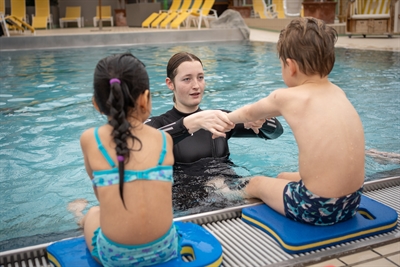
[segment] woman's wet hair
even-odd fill
[[[112,134],[113,139],[116,145],[116,152],[118,161],[119,177],[119,190],[121,199],[125,207],[123,195],[124,173],[124,166],[128,161],[135,141],[139,142],[140,145],[138,150],[140,150],[142,145],[141,141],[131,133],[132,126],[127,119],[137,107],[136,102],[139,96],[149,89],[149,78],[144,64],[130,53],[126,53],[109,56],[99,61],[94,72],[94,99],[101,113],[107,115],[109,119],[108,123],[113,127]],[[132,145],[128,148],[128,140],[132,140]]]
[[[171,79],[172,83],[174,80],[177,74],[177,68],[184,62],[191,61],[189,62],[196,61],[200,62],[202,66],[203,65],[201,60],[196,56],[193,54],[186,52],[179,52],[172,56],[168,62],[167,67],[167,77]],[[174,104],[176,101],[175,95],[174,94],[173,98]]]
[[[324,21],[314,18],[307,17],[303,18],[298,18],[294,19],[281,31],[277,45],[278,55],[285,65],[287,65],[286,59],[291,59],[296,61],[299,67],[300,71],[307,75],[313,75],[318,74],[322,77],[327,76],[333,68],[335,60],[335,50],[334,46],[338,37],[336,30],[332,27],[326,25]]]

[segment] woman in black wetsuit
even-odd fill
[[[238,177],[233,172],[230,167],[226,168],[228,162],[229,152],[228,139],[232,137],[259,137],[265,139],[275,139],[283,133],[283,128],[277,119],[272,118],[251,123],[233,125],[226,117],[227,110],[201,110],[199,106],[203,96],[205,88],[204,72],[201,60],[193,54],[185,52],[181,52],[172,56],[168,62],[166,83],[169,89],[174,93],[172,109],[161,115],[149,118],[146,124],[165,131],[171,135],[174,141],[173,151],[175,160],[174,173],[175,184],[174,191],[179,191],[179,199],[187,199],[181,203],[174,203],[174,207],[177,205],[184,209],[193,206],[186,200],[191,199],[196,202],[197,197],[202,198],[203,189],[199,191],[198,178],[205,182],[210,178],[218,175],[226,177]],[[187,192],[197,192],[200,196],[182,198],[182,194],[187,194]]]
[[[222,110],[209,110],[205,111],[201,110],[199,106],[203,96],[205,88],[203,66],[201,60],[195,55],[185,52],[180,52],[171,57],[167,66],[167,74],[166,83],[168,87],[174,94],[173,102],[175,103],[172,109],[161,115],[149,118],[145,123],[156,128],[162,129],[170,134],[174,141],[174,155],[176,164],[187,163],[192,163],[205,158],[228,158],[229,152],[228,139],[232,137],[259,137],[265,139],[274,139],[280,136],[283,132],[283,128],[277,119],[273,118],[252,123],[232,125],[226,117],[225,113],[230,111]]]

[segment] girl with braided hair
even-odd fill
[[[90,208],[82,221],[86,243],[93,257],[105,266],[147,266],[173,259],[179,254],[178,237],[173,221],[172,192],[173,141],[170,135],[142,123],[149,117],[151,110],[151,100],[149,88],[149,78],[143,63],[130,53],[110,56],[99,61],[94,72],[94,84],[93,106],[108,118],[108,123],[99,127],[86,130],[82,135],[80,140],[86,170],[93,184],[94,191],[99,202],[99,206]]]

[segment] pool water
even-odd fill
[[[276,54],[275,44],[242,41],[223,43],[172,45],[157,45],[87,49],[54,50],[11,52],[0,53],[1,70],[0,111],[0,221],[0,251],[22,246],[43,243],[80,233],[73,216],[66,208],[69,202],[82,197],[89,201],[89,207],[97,204],[91,185],[84,168],[79,142],[80,135],[87,128],[98,126],[105,122],[105,118],[95,111],[91,103],[93,70],[99,59],[111,54],[130,51],[145,63],[151,79],[151,89],[153,100],[153,115],[159,115],[172,107],[172,93],[165,86],[166,67],[168,59],[176,52],[189,51],[200,57],[204,65],[207,86],[202,106],[203,110],[221,108],[232,110],[269,94],[272,90],[285,86],[281,77],[280,64]],[[359,113],[363,122],[366,139],[366,148],[395,153],[400,153],[399,130],[400,107],[400,53],[391,52],[338,49],[336,63],[329,79],[342,88]],[[281,117],[285,133],[277,139],[267,141],[255,138],[230,138],[232,168],[240,177],[259,174],[275,176],[282,171],[297,171],[297,147],[290,129]],[[376,179],[388,173],[398,173],[400,166],[395,162],[378,161],[366,155],[366,180]],[[239,205],[240,201],[228,202],[212,195],[208,200],[186,210],[175,210],[177,216],[221,208],[218,201],[225,201],[222,206]],[[196,203],[196,195],[191,199]]]

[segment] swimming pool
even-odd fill
[[[209,44],[162,45],[85,49],[29,51],[1,53],[0,130],[0,221],[0,250],[47,242],[79,233],[73,217],[66,209],[68,203],[78,198],[87,198],[91,206],[97,204],[90,183],[84,168],[78,140],[84,129],[101,124],[105,119],[94,110],[91,104],[93,70],[99,59],[111,54],[130,51],[145,63],[151,78],[151,90],[153,98],[153,114],[157,115],[171,108],[173,96],[164,84],[166,63],[172,54],[185,50],[198,55],[202,60],[205,68],[207,88],[202,105],[203,109],[221,108],[232,109],[265,96],[274,89],[284,86],[274,44],[244,41]],[[400,92],[399,70],[400,66],[400,53],[390,52],[337,49],[337,60],[329,79],[344,89],[363,120],[366,138],[366,148],[396,153],[400,153],[399,134],[400,100],[398,96]],[[242,176],[260,174],[276,176],[280,171],[297,171],[297,148],[293,137],[285,121],[281,118],[285,133],[276,140],[265,141],[258,139],[230,139],[231,158],[236,173]],[[399,164],[379,161],[366,156],[366,180],[379,178],[389,172],[398,172]],[[22,241],[22,237],[30,237],[28,241]],[[201,207],[192,211],[201,212]]]

